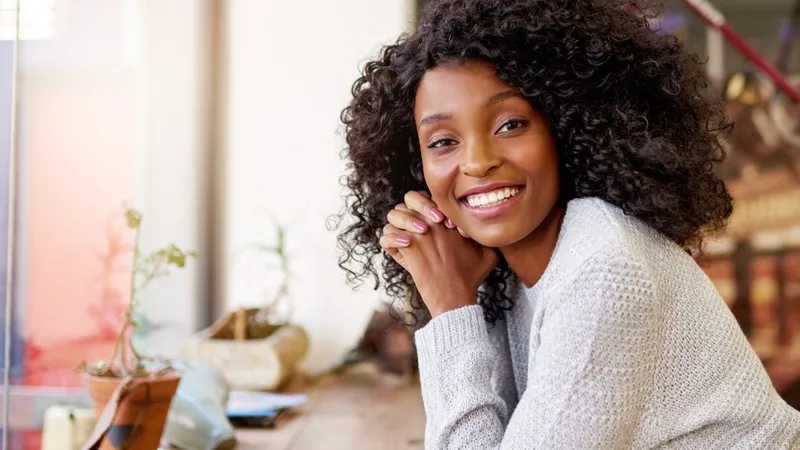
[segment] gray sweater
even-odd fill
[[[800,449],[800,414],[781,399],[731,313],[705,274],[686,252],[643,223],[623,214],[620,210],[596,198],[570,201],[554,254],[541,280],[531,288],[519,287],[513,310],[491,327],[484,321],[480,305],[465,307],[440,315],[416,333],[426,422],[426,449],[612,449],[635,448],[703,449]]]

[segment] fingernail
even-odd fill
[[[398,236],[396,239],[397,242],[402,245],[406,245],[410,244],[410,238],[405,236]]]
[[[455,224],[448,218],[445,222],[445,225],[450,228],[455,228]]]
[[[430,213],[433,219],[437,221],[440,221],[444,219],[444,217],[443,213],[436,208],[432,208]]]
[[[413,221],[413,226],[420,231],[425,231],[426,229],[426,225],[425,223],[418,220],[414,220],[416,221]]]

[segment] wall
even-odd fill
[[[149,0],[136,2],[142,7],[139,30],[143,33],[139,39],[143,83],[140,110],[140,143],[137,200],[145,215],[142,247],[150,250],[172,244],[197,250],[201,258],[190,262],[185,269],[171,271],[172,275],[151,285],[143,294],[143,304],[150,319],[165,324],[168,331],[152,335],[153,349],[168,355],[177,350],[181,338],[208,324],[211,299],[208,269],[212,257],[207,238],[209,209],[208,166],[211,146],[209,129],[212,121],[209,100],[212,91],[211,30],[213,26],[213,2],[192,0]]]
[[[25,332],[25,383],[50,385],[77,384],[76,364],[81,360],[109,356],[119,318],[128,298],[130,253],[123,252],[116,261],[104,260],[117,244],[132,243],[120,220],[125,202],[141,209],[145,216],[142,244],[146,250],[174,243],[207,253],[207,203],[205,174],[209,142],[206,138],[210,112],[207,107],[211,13],[210,2],[141,0],[57,0],[55,34],[51,40],[23,42],[20,46],[18,135],[19,161],[19,200],[16,259],[16,319]],[[152,335],[157,345],[146,350],[162,354],[173,354],[181,338],[205,324],[203,305],[210,304],[205,259],[193,263],[190,268],[151,285],[142,297],[143,308],[153,322],[169,324],[168,331]],[[114,243],[113,234],[118,234],[122,241]]]
[[[25,343],[25,383],[53,385],[77,384],[76,364],[83,358],[110,357],[114,329],[128,284],[127,278],[104,270],[103,255],[108,253],[114,216],[119,214],[122,202],[134,198],[136,150],[136,97],[139,92],[137,68],[126,61],[124,46],[131,30],[126,24],[122,1],[111,2],[98,0],[69,1],[59,0],[56,4],[55,36],[50,40],[21,42],[19,47],[17,132],[18,176],[18,204],[15,243],[15,319],[22,330]],[[91,37],[92,30],[107,38],[102,40]]]
[[[348,102],[350,86],[366,58],[375,54],[381,44],[391,43],[405,28],[409,21],[408,3],[404,0],[349,0],[345,1],[315,0],[296,2],[277,0],[228,0],[228,95],[225,108],[227,161],[225,193],[226,202],[223,256],[231,258],[225,270],[225,307],[259,305],[263,292],[275,284],[276,273],[263,267],[256,258],[238,254],[250,242],[268,242],[272,235],[267,214],[273,214],[281,221],[289,224],[288,245],[292,254],[294,319],[309,331],[312,345],[305,367],[312,372],[324,369],[335,363],[357,340],[378,300],[378,293],[366,288],[353,293],[336,263],[335,236],[325,229],[326,218],[341,207],[341,189],[338,182],[345,166],[339,155],[344,143],[339,131],[339,113]]]

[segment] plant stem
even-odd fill
[[[135,229],[135,244],[133,250],[133,263],[131,269],[131,282],[129,303],[127,309],[123,314],[123,320],[120,326],[115,343],[114,351],[104,372],[99,375],[105,375],[112,370],[115,365],[119,366],[123,376],[127,376],[129,372],[127,353],[127,347],[133,351],[134,358],[138,358],[138,354],[132,349],[131,341],[125,339],[126,333],[132,325],[132,317],[136,298],[137,290],[136,281],[137,267],[139,260],[139,250],[141,221],[138,226]]]
[[[129,338],[128,342],[124,340],[124,334],[131,328],[134,309],[136,302],[138,290],[136,284],[136,275],[139,262],[140,248],[140,241],[141,229],[143,218],[139,217],[138,225],[135,229],[135,235],[133,253],[133,261],[131,273],[130,297],[127,310],[125,314],[125,318],[120,331],[120,335],[123,342],[123,347],[126,346],[132,349],[132,342]],[[123,358],[122,365],[126,371],[128,361]],[[134,350],[133,355],[136,359],[138,354]],[[134,334],[131,331],[131,336]]]
[[[130,372],[127,363],[128,358],[126,350],[127,344],[125,341],[124,337],[127,330],[128,319],[126,313],[126,318],[123,324],[123,328],[120,330],[120,346],[121,350],[120,355],[120,363],[119,363],[121,374],[123,378],[128,376]]]
[[[131,351],[132,355],[137,362],[140,362],[145,359],[142,355],[139,354],[136,350],[133,343],[134,333],[135,335],[135,329],[132,329],[129,334],[128,337],[127,341],[127,345]]]
[[[103,372],[99,373],[100,376],[107,375],[111,371],[118,356],[120,352],[121,348],[124,344],[122,341],[122,334],[119,332],[115,341],[114,351],[112,355],[104,369]]]
[[[166,276],[166,273],[161,272],[162,261],[151,261],[153,266],[149,273],[144,273],[144,278],[138,286],[135,286],[134,292],[138,292],[145,288],[152,280],[160,276]]]

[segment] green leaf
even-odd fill
[[[180,249],[174,245],[169,247],[168,259],[167,260],[168,264],[171,264],[181,268],[185,266],[186,262],[186,254]]]
[[[138,211],[134,209],[127,209],[125,212],[125,216],[128,227],[132,229],[137,229],[141,226],[142,214]]]

